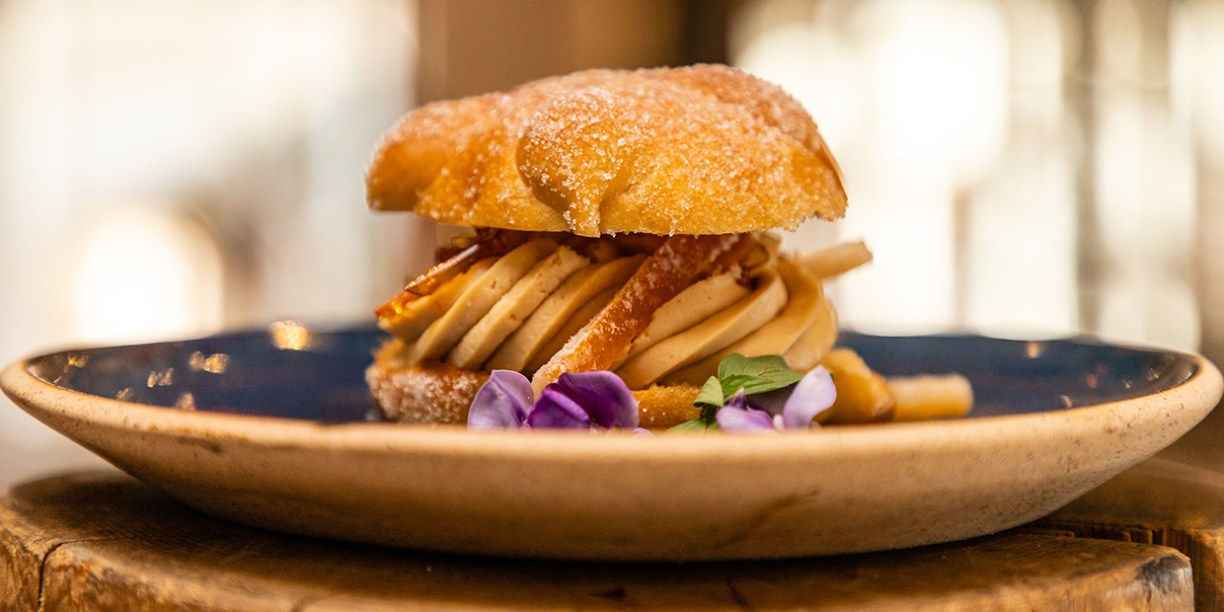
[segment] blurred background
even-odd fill
[[[330,325],[369,322],[371,307],[396,292],[408,273],[427,264],[436,230],[406,215],[371,215],[364,207],[362,174],[376,139],[401,113],[424,102],[501,89],[533,78],[591,67],[635,67],[725,61],[783,85],[813,113],[843,168],[852,208],[843,224],[811,223],[786,239],[789,249],[806,250],[843,238],[865,238],[877,255],[873,265],[842,280],[832,291],[846,326],[886,334],[968,329],[1001,336],[1057,336],[1087,332],[1113,340],[1200,351],[1224,363],[1224,2],[1203,0],[420,0],[0,0],[0,361],[67,346],[173,339],[291,319]],[[0,484],[37,472],[96,463],[95,459],[0,399]]]

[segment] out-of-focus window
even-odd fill
[[[403,272],[372,268],[370,250],[376,230],[363,202],[362,173],[376,137],[411,104],[416,34],[412,5],[399,1],[154,2],[146,0],[94,2],[13,0],[0,5],[0,214],[0,277],[10,298],[0,303],[0,354],[20,347],[69,341],[100,342],[129,341],[197,333],[280,318],[354,319],[375,301],[374,276],[385,292]]]
[[[1216,164],[1224,120],[1219,74],[1224,57],[1224,12],[1217,2],[1182,2],[1031,0],[761,0],[747,3],[737,17],[731,45],[734,63],[784,85],[814,113],[845,172],[851,206],[848,218],[836,226],[814,223],[794,237],[802,245],[846,235],[866,238],[878,256],[870,269],[841,280],[837,297],[844,322],[869,330],[899,331],[962,328],[1007,335],[1053,335],[1085,331],[1117,339],[1194,349],[1201,340],[1194,260],[1199,232],[1195,224],[1224,205],[1199,192],[1200,173]],[[1211,263],[1199,252],[1200,267]]]
[[[374,217],[365,209],[362,176],[376,138],[413,103],[417,48],[415,4],[404,0],[155,1],[151,0],[8,0],[0,3],[0,238],[0,361],[8,363],[25,353],[67,345],[170,339],[289,318],[347,324],[369,319],[371,306],[397,289],[414,253],[415,222],[407,215]],[[0,446],[35,449],[43,437],[15,411],[0,409]]]

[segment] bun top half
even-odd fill
[[[372,209],[408,210],[443,223],[534,231],[566,231],[585,236],[626,233],[673,234],[719,234],[794,228],[811,215],[834,221],[844,215],[846,200],[839,169],[813,121],[799,103],[776,86],[739,70],[715,64],[631,71],[592,70],[530,82],[506,92],[432,103],[410,112],[382,137],[366,174],[367,201]]]

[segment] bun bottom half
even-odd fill
[[[367,368],[365,375],[372,397],[385,418],[394,422],[414,424],[466,424],[468,410],[476,393],[488,378],[488,373],[460,368],[438,361],[427,361],[414,365],[406,365],[397,358],[402,346],[393,339],[377,351],[374,362]],[[699,409],[692,404],[700,389],[688,384],[654,385],[633,393],[639,404],[640,427],[651,429],[664,429],[698,417]]]

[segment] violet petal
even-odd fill
[[[755,409],[764,411],[773,416],[777,416],[782,415],[786,401],[790,398],[795,385],[789,385],[789,386],[762,393],[753,394],[746,397],[746,401],[748,406]]]
[[[638,403],[623,380],[608,370],[577,373],[562,373],[555,384],[556,388],[583,408],[592,422],[604,428],[617,428],[631,429],[636,428],[639,422],[639,412]]]
[[[735,394],[724,403],[724,408],[729,408],[741,410],[749,409],[750,405],[748,401],[747,396],[742,388],[736,391]]]
[[[782,411],[783,425],[789,429],[807,429],[816,417],[830,408],[836,399],[836,391],[830,373],[822,366],[818,366],[806,374],[796,385]]]
[[[720,429],[727,431],[754,433],[776,433],[773,422],[769,414],[763,411],[747,408],[739,408],[726,406],[718,411],[715,418]]]
[[[524,427],[533,401],[533,391],[529,380],[523,375],[517,372],[508,370],[494,370],[487,381],[477,392],[469,410],[467,424],[470,429],[500,429],[505,428],[516,429]]]
[[[583,407],[557,388],[555,383],[547,386],[541,393],[540,397],[527,417],[528,424],[533,428],[589,429],[591,425],[590,417]]]

